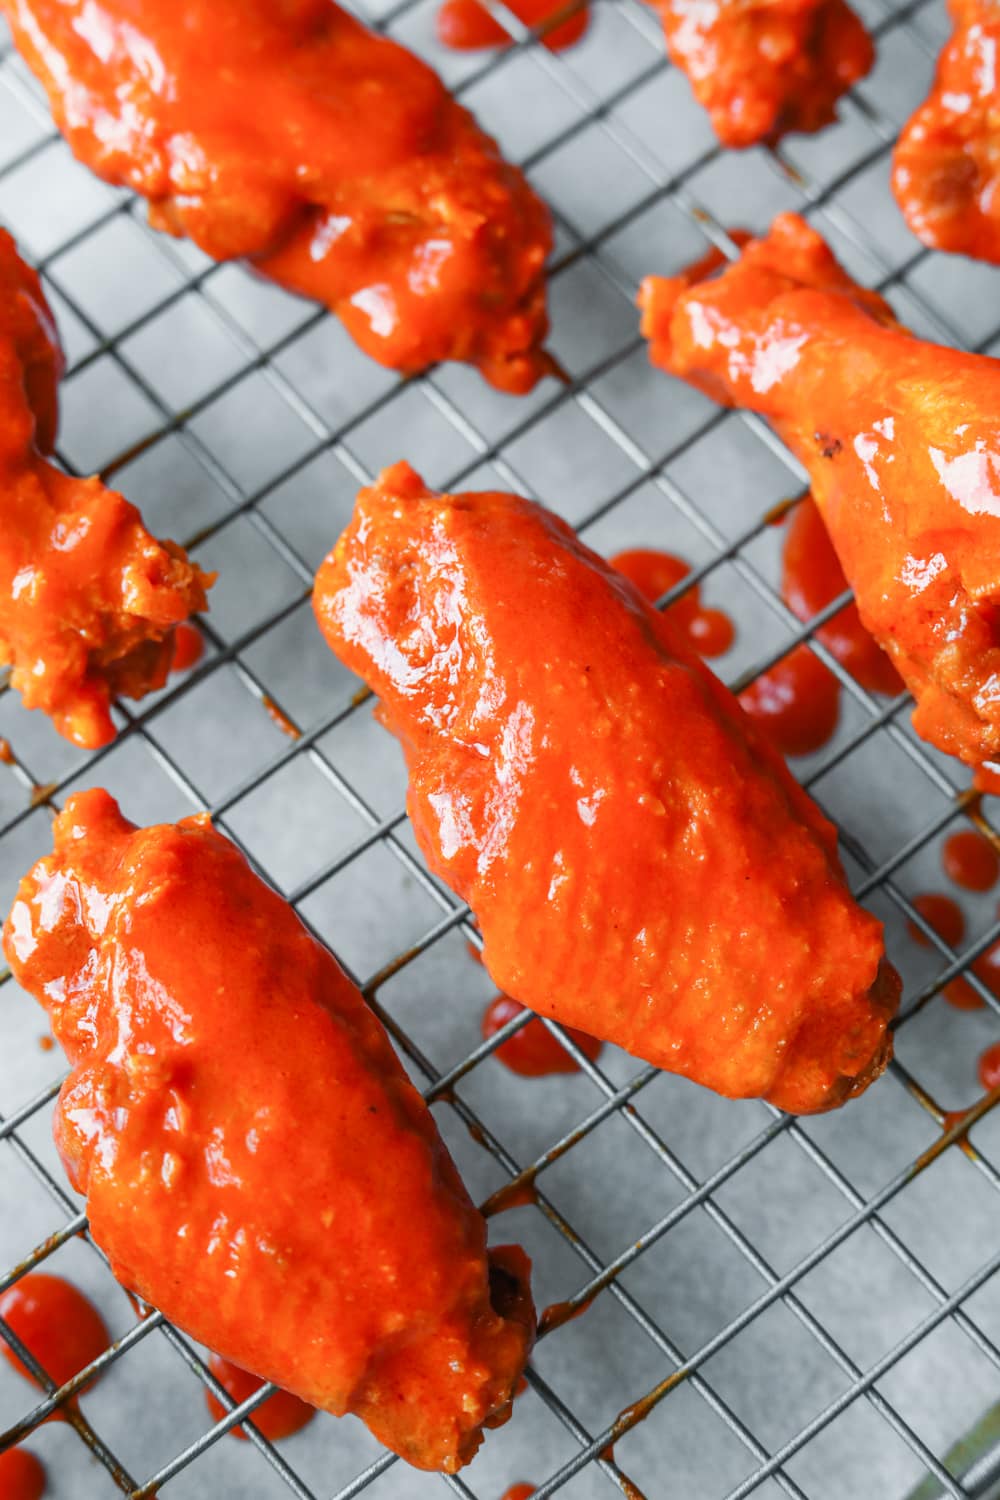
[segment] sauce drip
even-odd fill
[[[1000,997],[1000,939],[971,963],[971,970],[993,995]],[[982,1009],[986,1004],[964,976],[958,976],[947,985],[943,993],[947,1001],[956,1008],[966,1010]]]
[[[9,741],[5,738],[0,738],[0,762],[9,765],[15,764],[15,759],[13,751]]]
[[[1000,795],[1000,763],[987,761],[975,768],[973,775],[973,786],[975,790],[985,794]]]
[[[0,1500],[41,1500],[46,1488],[46,1472],[41,1462],[34,1454],[23,1448],[14,1448],[0,1454]]]
[[[578,1071],[578,1065],[553,1034],[538,1019],[534,1019],[498,1047],[494,1055],[512,1071],[523,1076],[534,1077]],[[483,1016],[481,1027],[484,1039],[488,1039],[526,1008],[507,995],[498,994],[489,1004]],[[595,1061],[602,1050],[602,1042],[586,1033],[565,1026],[566,1033],[591,1061]]]
[[[39,1037],[39,1047],[44,1052],[51,1052],[54,1048],[54,1039],[49,1034],[44,1034]]]
[[[527,1482],[519,1482],[511,1486],[503,1495],[502,1500],[527,1500],[536,1493],[536,1487]]]
[[[444,45],[456,50],[474,50],[509,45],[512,39],[504,27],[476,0],[444,0],[437,13],[436,28],[438,40]],[[546,47],[553,51],[563,50],[581,39],[588,27],[590,16],[589,7],[585,5],[580,10],[545,34],[542,39]],[[564,6],[566,0],[505,0],[509,8],[525,25],[533,28],[541,25]]]
[[[973,830],[962,830],[949,836],[942,848],[942,866],[949,879],[960,888],[975,892],[986,892],[994,886],[1000,873],[1000,860],[992,844],[981,834]]]
[[[724,654],[731,646],[735,638],[735,628],[732,621],[722,610],[702,606],[699,585],[695,585],[664,612],[687,639],[690,646],[703,657],[714,658]],[[626,576],[633,585],[649,602],[654,603],[692,571],[689,564],[673,554],[653,549],[635,549],[620,552],[609,559],[610,564]]]
[[[316,1414],[316,1409],[289,1392],[278,1390],[253,1411],[250,1419],[266,1438],[275,1441],[288,1437],[302,1429]],[[240,1404],[256,1392],[265,1382],[214,1352],[207,1361],[211,1372],[236,1403]],[[214,1421],[221,1420],[227,1413],[219,1400],[207,1388],[205,1392],[207,1405]],[[247,1440],[247,1433],[239,1425],[230,1429],[230,1435],[241,1440]]]
[[[183,622],[176,627],[171,667],[171,671],[185,671],[194,666],[204,655],[204,637],[194,626],[186,622]]]
[[[291,719],[283,711],[270,695],[264,694],[261,701],[270,717],[279,729],[290,738],[296,740],[301,737],[301,732]]]
[[[781,592],[786,603],[802,622],[808,621],[844,592],[848,584],[815,500],[808,494],[790,513],[783,551]],[[873,692],[894,695],[902,691],[903,683],[890,659],[861,623],[856,604],[852,601],[816,630],[816,636],[862,687]]]
[[[801,644],[768,671],[764,673],[739,694],[739,700],[744,710],[762,729],[784,756],[802,756],[815,752],[828,743],[835,731],[839,717],[839,682],[807,645]]]
[[[1000,1042],[996,1042],[982,1052],[978,1065],[978,1077],[985,1091],[989,1091],[1000,1085]]]
[[[61,1277],[44,1273],[28,1273],[0,1295],[0,1314],[54,1382],[60,1387],[100,1355],[112,1342],[101,1315],[83,1293]],[[9,1346],[1,1343],[2,1353],[14,1369],[29,1379],[34,1378]]]
[[[951,897],[937,893],[927,893],[916,897],[912,904],[939,936],[952,948],[957,948],[965,935],[965,919],[961,907]],[[931,941],[915,923],[908,921],[908,931],[917,944],[924,947],[931,947]]]

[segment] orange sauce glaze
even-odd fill
[[[979,1058],[978,1069],[979,1079],[985,1091],[990,1091],[1000,1083],[1000,1042],[996,1042],[984,1050]]]
[[[892,188],[911,230],[926,245],[995,263],[1000,262],[1000,218],[996,209],[1000,184],[1000,156],[997,149],[997,121],[1000,97],[996,58],[1000,43],[1000,12],[992,0],[949,0],[955,31],[940,55],[931,93],[903,128],[894,151]]]
[[[524,393],[551,367],[539,348],[547,329],[543,268],[552,241],[549,213],[525,180],[423,62],[393,41],[377,35],[329,0],[184,0],[182,25],[174,0],[0,0],[17,45],[49,95],[54,117],[76,154],[106,180],[148,197],[153,226],[189,237],[214,258],[249,257],[260,272],[332,309],[365,352],[401,372],[413,372],[444,358],[471,361],[500,389]]]
[[[121,1283],[198,1340],[240,1366],[337,1415],[352,1409],[388,1445],[419,1467],[455,1471],[476,1452],[484,1425],[504,1422],[535,1331],[527,1259],[516,1246],[486,1247],[486,1223],[471,1203],[423,1100],[407,1079],[381,1026],[335,961],[204,815],[137,830],[103,790],[71,796],[54,823],[54,850],[24,878],[4,931],[4,950],[16,979],[42,1002],[72,1068],[54,1111],[55,1141],[74,1188],[86,1196],[90,1229]]]
[[[511,1071],[526,1077],[534,1077],[579,1071],[579,1064],[544,1025],[537,1019],[531,1021],[498,1047],[493,1055],[505,1064]],[[482,1018],[482,1035],[487,1040],[516,1016],[524,1012],[525,1007],[503,994],[498,994],[488,1006]],[[602,1042],[586,1033],[567,1027],[569,1036],[590,1060],[596,1061],[602,1050]]]
[[[957,949],[965,934],[965,919],[961,907],[949,896],[937,893],[918,894],[912,904],[937,934],[953,949]],[[932,943],[925,933],[913,922],[908,922],[907,926],[912,939],[920,946],[929,947]]]
[[[41,1500],[46,1488],[46,1471],[40,1460],[33,1453],[23,1448],[17,1447],[0,1454],[0,1500]]]
[[[203,657],[205,644],[203,635],[193,626],[185,622],[177,626],[175,634],[171,671],[185,671],[194,666]]]
[[[701,0],[650,0],[662,20],[670,59],[687,75],[696,98],[707,111],[720,142],[729,147],[746,147],[762,141],[773,142],[790,131],[814,132],[834,119],[838,98],[870,69],[874,55],[873,43],[858,16],[841,0]]]
[[[265,1437],[272,1441],[284,1439],[301,1430],[316,1414],[315,1408],[286,1391],[278,1390],[253,1411],[250,1419]],[[256,1392],[265,1382],[214,1352],[207,1361],[211,1372],[235,1402],[240,1404]],[[221,1402],[206,1388],[205,1393],[207,1406],[214,1420],[220,1421],[227,1413]],[[245,1441],[247,1437],[242,1424],[229,1429],[231,1435]]]
[[[43,457],[55,440],[57,383],[63,367],[55,328],[37,276],[19,258],[13,240],[0,229],[0,664],[12,666],[11,681],[26,706],[49,712],[57,729],[76,744],[91,749],[112,739],[115,731],[109,708],[115,694],[138,697],[164,684],[173,658],[175,627],[193,611],[206,608],[205,589],[214,580],[196,567],[175,543],[156,541],[144,528],[136,508],[95,479],[73,479]]]
[[[521,1482],[513,1484],[504,1494],[501,1500],[528,1500],[536,1493],[536,1487],[527,1482]]]
[[[0,1295],[0,1314],[57,1385],[61,1386],[102,1353],[111,1343],[110,1335],[100,1314],[86,1296],[67,1280],[53,1274],[35,1272],[26,1274]],[[12,1349],[3,1341],[0,1348],[12,1367],[28,1378],[33,1378]]]
[[[674,626],[549,510],[507,494],[433,495],[409,466],[398,464],[360,494],[352,522],[317,575],[313,606],[328,642],[380,698],[382,720],[401,739],[409,767],[408,809],[419,844],[431,867],[469,903],[484,937],[484,962],[498,988],[531,1008],[731,1096],[763,1095],[796,1113],[830,1107],[868,1084],[884,1065],[899,980],[884,961],[881,925],[852,901],[836,854],[836,834],[778,756]]]
[[[478,0],[444,0],[437,11],[436,28],[438,39],[442,44],[457,50],[473,50],[508,45],[511,40],[510,35]],[[560,51],[579,41],[586,32],[590,17],[589,6],[585,5],[572,16],[546,32],[541,40],[551,51]],[[529,28],[538,28],[565,5],[565,0],[508,0],[510,10]]]
[[[977,831],[969,829],[955,832],[948,837],[942,847],[941,858],[944,872],[953,883],[964,889],[975,892],[986,892],[994,886],[1000,873],[1000,858],[990,841]]]
[[[652,361],[725,403],[765,414],[809,471],[817,505],[856,598],[861,621],[885,650],[916,699],[914,728],[937,747],[974,765],[1000,757],[1000,696],[992,691],[1000,666],[1000,450],[995,414],[1000,404],[1000,362],[921,341],[899,325],[885,299],[853,282],[815,230],[794,214],[782,214],[765,238],[748,243],[737,260],[713,280],[646,278],[640,297]]]
[[[735,638],[735,628],[729,617],[721,610],[702,606],[699,586],[695,585],[669,607],[668,614],[675,625],[685,633],[691,646],[704,658],[713,658],[724,654],[731,646]],[[635,549],[620,552],[609,559],[609,564],[625,575],[649,602],[654,603],[690,572],[690,565],[672,554],[654,549]]]

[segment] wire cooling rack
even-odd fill
[[[780,208],[808,211],[859,280],[882,286],[905,323],[936,340],[989,350],[1000,329],[999,273],[919,248],[888,195],[888,154],[899,124],[923,95],[947,24],[942,4],[862,3],[880,58],[826,133],[736,155],[720,152],[682,77],[665,62],[656,15],[634,0],[600,0],[586,41],[555,57],[508,17],[517,46],[486,58],[445,55],[434,45],[432,0],[402,0],[368,19],[431,58],[552,203],[557,223],[551,347],[572,378],[517,401],[491,392],[471,370],[450,366],[404,384],[364,359],[325,312],[146,229],[140,204],[95,182],[56,136],[34,85],[0,30],[0,217],[44,274],[69,354],[59,457],[71,470],[101,471],[140,504],[152,531],[182,539],[205,566],[219,568],[201,663],[154,698],[120,710],[116,744],[85,757],[4,692],[0,724],[14,757],[0,772],[0,894],[6,907],[19,876],[50,843],[50,817],[70,789],[105,783],[139,823],[206,810],[340,955],[389,1028],[498,1239],[519,1239],[532,1253],[543,1332],[513,1418],[458,1478],[417,1474],[382,1450],[354,1419],[322,1418],[277,1450],[247,1422],[248,1444],[224,1436],[267,1392],[211,1423],[202,1396],[213,1385],[201,1348],[117,1289],[63,1180],[48,1134],[61,1063],[42,1047],[43,1014],[4,976],[0,1038],[0,1260],[2,1289],[35,1266],[67,1274],[99,1304],[116,1342],[61,1392],[36,1368],[44,1399],[5,1366],[0,1371],[0,1427],[44,1454],[52,1496],[330,1497],[415,1497],[443,1491],[492,1500],[517,1479],[565,1496],[806,1497],[988,1496],[1000,1470],[991,1442],[1000,1392],[1000,1129],[974,1077],[977,1052],[1000,1034],[1000,1004],[977,982],[985,1008],[961,1015],[939,992],[1000,934],[993,895],[965,901],[970,938],[960,954],[929,932],[910,902],[941,884],[940,841],[970,817],[993,833],[960,768],[914,739],[905,700],[872,699],[812,637],[787,611],[776,588],[781,532],[769,524],[805,477],[766,428],[648,370],[633,303],[640,274],[678,269],[736,224],[762,231]],[[907,981],[895,1063],[877,1087],[835,1117],[795,1121],[758,1102],[727,1103],[608,1048],[593,1065],[552,1025],[581,1068],[575,1076],[522,1081],[497,1063],[477,1028],[489,979],[468,954],[469,914],[424,868],[405,820],[403,766],[359,687],[319,641],[307,602],[314,568],[345,523],[358,484],[402,456],[440,488],[511,487],[562,511],[600,551],[651,544],[683,553],[710,603],[726,605],[740,631],[720,673],[740,687],[805,639],[844,685],[837,737],[796,769],[840,828],[854,889],[886,922],[889,949]],[[100,1367],[101,1377],[76,1408],[64,1403]],[[71,1421],[39,1425],[58,1403]],[[931,939],[915,948],[906,918]]]

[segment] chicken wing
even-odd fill
[[[795,215],[785,214],[716,280],[647,278],[639,297],[652,361],[667,371],[682,376],[725,404],[742,406],[766,415],[810,473],[815,498],[854,595],[862,623],[888,654],[916,701],[913,725],[930,743],[974,765],[1000,756],[1000,366],[996,360],[926,343],[899,325],[884,299],[852,282],[817,232]]]
[[[0,664],[11,667],[11,684],[21,692],[25,706],[49,712],[60,733],[88,749],[110,741],[115,732],[108,705],[115,695],[138,697],[163,685],[171,664],[176,624],[206,607],[205,590],[212,582],[175,543],[151,538],[134,506],[94,478],[82,480],[65,475],[42,456],[54,443],[57,418],[57,383],[64,367],[54,325],[36,274],[19,259],[13,240],[0,230]]]
[[[687,75],[697,100],[708,111],[715,133],[726,147],[747,147],[759,142],[773,142],[791,131],[814,132],[834,120],[837,100],[871,68],[875,50],[864,25],[843,0],[651,0],[661,19],[671,60]]]
[[[485,1426],[504,1422],[535,1331],[526,1256],[514,1246],[487,1252],[485,1222],[473,1207],[423,1100],[407,1079],[380,1024],[334,960],[204,816],[137,830],[99,789],[73,796],[55,822],[55,849],[24,878],[4,931],[4,948],[15,977],[41,1001],[72,1066],[55,1109],[55,1139],[73,1186],[86,1196],[91,1232],[121,1282],[226,1358],[329,1412],[358,1414],[381,1440],[418,1467],[454,1471],[473,1456]]]
[[[382,363],[408,373],[445,358],[472,361],[498,388],[526,392],[550,366],[538,347],[546,332],[543,267],[552,239],[547,209],[426,65],[395,43],[372,33],[329,0],[0,0],[19,49],[47,90],[54,115],[76,155],[111,183],[125,185],[148,198],[154,226],[189,236],[213,258],[249,257],[260,272],[334,310],[360,347]]]
[[[561,520],[526,500],[503,494],[436,495],[403,463],[360,494],[352,522],[318,573],[313,604],[332,649],[380,696],[383,721],[401,739],[409,765],[409,816],[427,861],[473,909],[485,941],[483,960],[500,989],[531,1008],[731,1096],[761,1096],[794,1113],[830,1108],[878,1076],[891,1050],[886,1028],[898,999],[898,978],[883,957],[881,924],[855,905],[844,882],[833,830],[717,678],[626,578],[585,548]]]
[[[902,130],[893,155],[893,191],[912,231],[926,246],[1000,264],[1000,87],[996,59],[1000,46],[1000,9],[994,0],[951,0],[950,7],[956,30],[941,53],[931,93]]]

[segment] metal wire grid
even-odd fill
[[[119,222],[146,236],[131,200],[118,195],[35,257],[82,342],[66,381],[67,406],[85,374],[107,361],[148,407],[147,430],[103,471],[110,476],[174,439],[223,499],[218,515],[186,540],[202,549],[240,517],[294,581],[274,606],[227,639],[209,618],[203,627],[211,654],[186,679],[135,710],[122,708],[119,741],[85,760],[48,744],[15,708],[12,775],[19,795],[0,831],[5,846],[73,786],[102,778],[107,759],[138,743],[192,809],[204,809],[267,875],[240,824],[239,811],[254,795],[305,759],[350,808],[362,830],[286,894],[309,920],[311,899],[378,847],[387,850],[439,916],[373,972],[356,975],[431,1101],[443,1102],[499,1168],[503,1185],[486,1200],[491,1213],[532,1194],[534,1206],[582,1264],[578,1289],[542,1319],[544,1341],[606,1289],[666,1373],[632,1398],[617,1420],[592,1431],[535,1365],[529,1384],[576,1445],[571,1457],[539,1480],[538,1496],[554,1494],[586,1470],[631,1495],[639,1493],[612,1453],[671,1392],[695,1391],[737,1440],[750,1467],[728,1491],[729,1500],[769,1487],[800,1499],[809,1493],[795,1477],[795,1458],[856,1402],[868,1403],[949,1496],[984,1495],[1000,1470],[989,1455],[960,1476],[879,1386],[934,1331],[950,1323],[1000,1372],[1000,1349],[966,1306],[1000,1266],[1000,1252],[988,1256],[955,1286],[931,1269],[889,1219],[893,1201],[956,1144],[974,1168],[983,1194],[1000,1183],[991,1155],[968,1137],[1000,1097],[996,1089],[871,1192],[859,1187],[818,1131],[776,1113],[708,1172],[694,1173],[650,1118],[654,1069],[592,1064],[557,1027],[547,1022],[596,1092],[596,1104],[542,1152],[520,1160],[468,1099],[481,1064],[524,1022],[516,1021],[442,1070],[383,998],[392,981],[457,931],[476,943],[468,912],[427,873],[407,837],[402,803],[389,812],[330,752],[331,736],[367,711],[362,693],[300,727],[272,676],[254,665],[254,649],[301,613],[314,566],[267,505],[328,454],[358,483],[369,479],[372,422],[386,462],[404,451],[384,419],[400,415],[397,383],[371,371],[372,397],[332,422],[283,366],[283,357],[331,320],[306,306],[276,336],[255,338],[220,293],[226,271],[152,234],[151,253],[181,274],[109,336],[63,272],[70,258]],[[780,629],[780,641],[732,684],[742,686],[805,640],[840,680],[856,721],[808,771],[817,796],[872,744],[889,744],[924,780],[935,811],[889,852],[843,827],[845,846],[860,874],[856,889],[918,925],[940,956],[942,968],[906,997],[899,1038],[952,977],[964,972],[994,1014],[1000,1005],[968,967],[1000,934],[994,921],[959,955],[930,930],[900,884],[899,874],[955,820],[970,815],[993,833],[963,786],[962,772],[915,741],[906,723],[907,699],[880,704],[856,684],[813,635],[841,600],[803,627],[791,616],[755,554],[771,516],[759,516],[733,536],[675,478],[687,454],[737,423],[803,482],[804,476],[761,422],[702,408],[680,437],[658,447],[639,440],[607,397],[607,380],[637,356],[632,280],[614,253],[624,233],[664,207],[725,250],[732,248],[707,182],[721,154],[710,140],[672,169],[625,120],[648,86],[668,73],[654,16],[630,0],[613,13],[649,55],[621,81],[610,66],[592,82],[568,55],[552,56],[499,4],[494,7],[518,40],[512,50],[466,68],[457,90],[475,104],[529,57],[541,81],[568,101],[570,116],[524,162],[538,180],[580,142],[609,143],[648,185],[593,230],[557,211],[560,245],[553,276],[554,294],[579,269],[624,300],[621,337],[600,336],[569,359],[570,382],[515,406],[482,402],[462,372],[441,369],[407,385],[421,394],[420,417],[406,432],[419,443],[434,414],[434,443],[446,428],[466,445],[463,460],[435,479],[449,489],[471,484],[487,465],[510,489],[535,493],[524,441],[553,435],[560,412],[586,418],[621,454],[628,471],[574,520],[587,535],[650,486],[698,540],[703,559],[664,602],[728,569]],[[883,163],[897,126],[880,108],[880,89],[861,86],[846,109],[867,143],[830,168],[817,142],[816,171],[804,170],[813,143],[752,154],[779,192],[820,213],[842,252],[861,256],[867,278],[904,300],[907,320],[946,342],[970,342],[921,286],[920,269],[935,258],[918,248],[888,255],[850,204],[852,191]],[[843,1389],[781,1443],[764,1443],[704,1371],[711,1360],[780,1303],[841,1371]],[[686,1351],[629,1287],[628,1273],[700,1209],[760,1278],[763,1289],[697,1348]],[[566,1218],[542,1184],[613,1119],[672,1178],[677,1201],[615,1254],[603,1253]],[[800,1285],[865,1225],[927,1294],[931,1308],[875,1360],[861,1366],[801,1297]],[[782,1139],[812,1164],[842,1200],[846,1217],[781,1270],[725,1207],[725,1189],[757,1162],[771,1163]],[[39,1379],[47,1395],[4,1439],[16,1441],[59,1405],[123,1492],[140,1500],[188,1468],[269,1394],[263,1389],[144,1479],[135,1478],[68,1399],[94,1375],[158,1332],[228,1409],[231,1405],[188,1339],[152,1311],[59,1391],[5,1325],[0,1331]],[[172,708],[217,685],[228,668],[252,703],[280,716],[295,736],[214,797],[162,730]],[[254,376],[302,423],[309,440],[263,484],[234,470],[200,433],[198,419]],[[137,337],[166,314],[175,321],[192,294],[239,351],[234,366],[184,405],[170,403],[133,353]],[[0,1120],[0,1136],[66,1216],[58,1228],[0,1280],[1,1290],[86,1230],[85,1217],[25,1135],[56,1094],[55,1082]],[[9,50],[0,50],[0,81],[37,129],[0,167],[0,215],[23,198],[25,181],[56,146],[44,109]],[[899,40],[927,57],[934,50],[936,9],[912,4],[867,15],[884,49]],[[937,1127],[949,1121],[919,1077],[898,1060],[879,1090],[917,1099]],[[248,1423],[251,1441],[289,1491],[304,1500],[331,1492],[313,1487]],[[337,1500],[359,1495],[397,1462],[384,1453],[334,1493]],[[421,7],[406,0],[376,23],[403,39]],[[473,1497],[468,1474],[435,1482]],[[642,268],[661,269],[672,246],[665,242]],[[68,468],[80,463],[79,446],[61,455]],[[651,375],[650,383],[667,403],[667,383]]]

